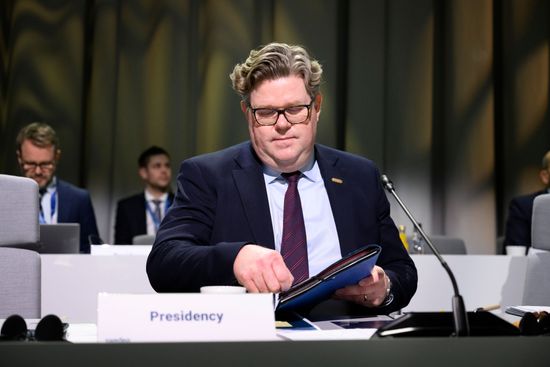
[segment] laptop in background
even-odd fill
[[[59,223],[57,224],[40,224],[40,235],[38,252],[45,254],[75,254],[80,252],[80,224],[76,223]]]

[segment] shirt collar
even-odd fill
[[[145,198],[147,202],[151,202],[153,200],[161,200],[159,201],[164,202],[167,200],[168,194],[169,193],[165,193],[159,197],[158,198],[153,196],[153,195],[146,190],[144,191],[145,195]]]
[[[52,193],[56,191],[57,180],[55,175],[50,182],[46,187],[46,191],[51,194]]]
[[[305,178],[312,182],[316,182],[322,179],[318,165],[313,154],[311,157],[301,169],[299,170]],[[268,176],[271,178],[267,183],[272,183],[278,181],[284,181],[285,179],[281,177],[281,172],[275,170],[263,164],[263,171],[264,175]]]

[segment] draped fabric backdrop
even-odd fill
[[[550,148],[549,99],[550,2],[539,0],[384,0],[1,0],[0,11],[0,173],[19,174],[15,156],[15,136],[22,126],[36,120],[47,121],[59,132],[63,152],[57,175],[91,191],[102,238],[111,241],[115,201],[142,189],[135,163],[140,152],[152,144],[163,146],[172,154],[174,177],[180,161],[193,155],[217,150],[248,138],[247,127],[228,77],[234,65],[246,57],[250,49],[272,41],[304,44],[324,66],[324,102],[317,141],[371,158],[392,179],[405,202],[430,233],[463,237],[470,253],[487,254],[496,252],[496,238],[502,234],[509,198],[541,187],[537,175],[543,153]],[[390,196],[395,222],[413,228]]]

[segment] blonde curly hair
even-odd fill
[[[232,82],[232,87],[241,97],[244,102],[249,105],[249,98],[252,90],[264,80],[270,80],[295,75],[299,76],[304,80],[305,88],[313,100],[319,92],[322,76],[322,65],[316,60],[311,58],[305,48],[297,45],[290,45],[283,43],[271,43],[251,51],[245,62],[235,66],[232,72],[229,76]]]

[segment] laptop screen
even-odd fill
[[[38,252],[46,254],[66,254],[79,253],[80,247],[80,225],[77,223],[61,223],[57,224],[40,224],[40,236]]]

